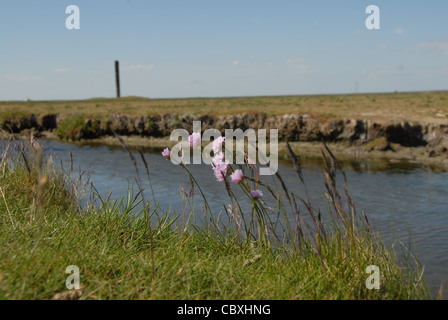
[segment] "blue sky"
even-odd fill
[[[115,96],[114,61],[120,60],[122,96],[132,95],[155,98],[210,97],[269,95],[330,94],[337,93],[448,90],[448,1],[442,0],[415,1],[391,0],[386,1],[374,0],[317,0],[313,1],[287,0],[115,0],[111,1],[99,0],[39,0],[1,0],[0,5],[0,100],[21,100],[27,98],[34,100],[79,99],[98,97],[111,97]],[[380,30],[369,30],[365,27],[366,7],[373,4],[380,8]],[[80,30],[68,30],[64,24],[68,15],[65,11],[68,5],[77,5],[80,10]]]

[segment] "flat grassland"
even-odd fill
[[[82,174],[76,179],[74,172],[62,172],[44,157],[39,144],[27,146],[20,142],[8,141],[0,162],[2,177],[0,213],[0,299],[70,300],[75,299],[104,300],[148,300],[267,300],[414,300],[433,299],[420,268],[410,269],[412,260],[401,266],[395,252],[384,245],[362,215],[352,215],[351,209],[344,210],[345,205],[329,204],[328,219],[314,218],[317,213],[310,203],[308,212],[301,210],[301,216],[310,215],[320,223],[303,229],[304,224],[299,222],[284,229],[284,233],[275,237],[273,232],[280,221],[295,213],[291,201],[281,196],[282,191],[273,184],[268,188],[278,195],[277,209],[242,192],[239,201],[249,201],[252,210],[250,225],[243,218],[243,212],[235,209],[228,213],[229,221],[216,220],[218,214],[211,211],[205,198],[194,199],[205,202],[204,212],[180,213],[155,205],[155,199],[145,201],[142,194],[128,190],[128,195],[118,198],[96,196],[83,206],[78,205],[90,192],[80,183]],[[373,263],[381,270],[381,277],[374,281],[381,286],[374,290],[368,288],[369,275],[366,268]],[[66,268],[74,265],[79,268],[80,289],[68,290],[66,284],[73,280],[67,273]],[[329,181],[336,178],[334,166],[325,170]],[[197,223],[187,215],[203,215],[205,224]],[[335,185],[330,193],[340,198]],[[189,193],[187,203],[193,202],[193,193]],[[11,150],[22,150],[20,158]],[[233,204],[239,200],[232,194]],[[292,198],[301,198],[291,192]]]
[[[83,114],[87,116],[103,116],[115,113],[134,115],[158,115],[162,114],[197,115],[207,114],[212,115],[247,113],[264,113],[268,115],[276,115],[296,113],[305,114],[322,121],[345,118],[372,120],[386,120],[439,122],[448,120],[448,91],[441,91],[437,92],[383,93],[373,94],[327,95],[293,96],[240,97],[230,98],[196,98],[174,99],[153,99],[137,97],[127,97],[118,99],[104,98],[97,98],[85,100],[55,101],[0,102],[0,114],[10,113],[17,114]]]

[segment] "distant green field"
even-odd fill
[[[146,115],[177,114],[181,115],[204,114],[262,113],[275,115],[293,113],[307,114],[320,120],[326,120],[334,118],[388,119],[401,120],[447,119],[448,114],[448,91],[441,92],[424,92],[342,95],[279,96],[222,98],[155,99],[131,97],[118,99],[98,98],[85,100],[57,101],[0,102],[0,115],[6,113],[25,113],[46,114],[50,113],[95,115],[100,116],[115,113],[134,115]]]

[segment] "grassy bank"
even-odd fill
[[[247,225],[234,212],[228,224],[219,224],[205,208],[204,217],[205,225],[194,225],[178,214],[158,207],[152,202],[146,202],[140,193],[130,194],[120,200],[95,195],[97,206],[89,199],[81,205],[80,198],[86,194],[78,177],[74,178],[71,171],[63,172],[54,166],[51,159],[43,156],[37,142],[28,149],[21,144],[9,143],[2,147],[0,217],[0,299],[49,299],[58,298],[105,299],[422,299],[430,297],[419,269],[414,273],[406,266],[400,265],[392,250],[383,246],[364,216],[343,208],[339,193],[333,184],[337,168],[331,154],[327,155],[328,196],[332,199],[328,214],[332,223],[325,225],[309,203],[308,213],[316,222],[310,226],[298,216],[297,225],[288,227],[280,240],[270,233],[270,221],[274,215],[282,213],[298,214],[292,207],[301,199],[284,190],[273,190],[279,202],[278,210],[273,210],[261,200],[252,200],[253,224]],[[82,288],[78,291],[68,291],[64,284],[69,275],[64,272],[69,265],[79,266]],[[381,273],[379,290],[366,288],[366,268],[370,265],[378,266]]]
[[[115,99],[94,99],[74,101],[48,101],[0,102],[1,136],[8,138],[9,133],[33,134],[40,137],[57,138],[64,140],[117,144],[114,132],[125,136],[129,145],[141,147],[155,147],[176,128],[190,129],[192,119],[203,117],[208,126],[218,126],[219,131],[231,126],[261,128],[274,126],[279,129],[282,141],[291,140],[293,149],[307,156],[320,157],[320,143],[322,139],[328,143],[335,143],[332,147],[338,157],[350,159],[403,161],[418,162],[447,168],[448,164],[448,145],[445,138],[448,115],[448,92],[414,92],[406,93],[261,97],[166,99],[153,99],[134,97]],[[284,114],[302,115],[304,120],[286,120],[282,118]],[[237,117],[243,114],[249,117],[243,121]],[[283,142],[281,153],[285,150]]]
[[[448,91],[442,92],[427,92],[339,95],[283,96],[260,97],[220,98],[159,99],[153,99],[134,97],[129,97],[118,99],[93,99],[74,101],[38,101],[16,102],[0,102],[0,115],[3,119],[32,113],[43,114],[82,115],[86,117],[97,116],[107,116],[113,113],[118,113],[132,115],[154,115],[169,114],[186,115],[201,114],[216,115],[246,113],[264,113],[270,115],[278,115],[294,113],[307,114],[314,118],[321,120],[348,118],[370,120],[402,120],[406,121],[439,120],[447,119],[448,113]]]

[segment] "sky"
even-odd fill
[[[295,95],[448,90],[448,1],[442,0],[313,0],[83,0],[1,0],[0,5],[0,100],[65,100],[115,96],[114,60],[120,60],[121,95],[160,98]],[[366,26],[368,5],[377,5],[380,13],[380,29],[369,30]],[[67,29],[66,20],[70,16],[65,9],[70,5],[76,5],[80,12],[80,29]]]

